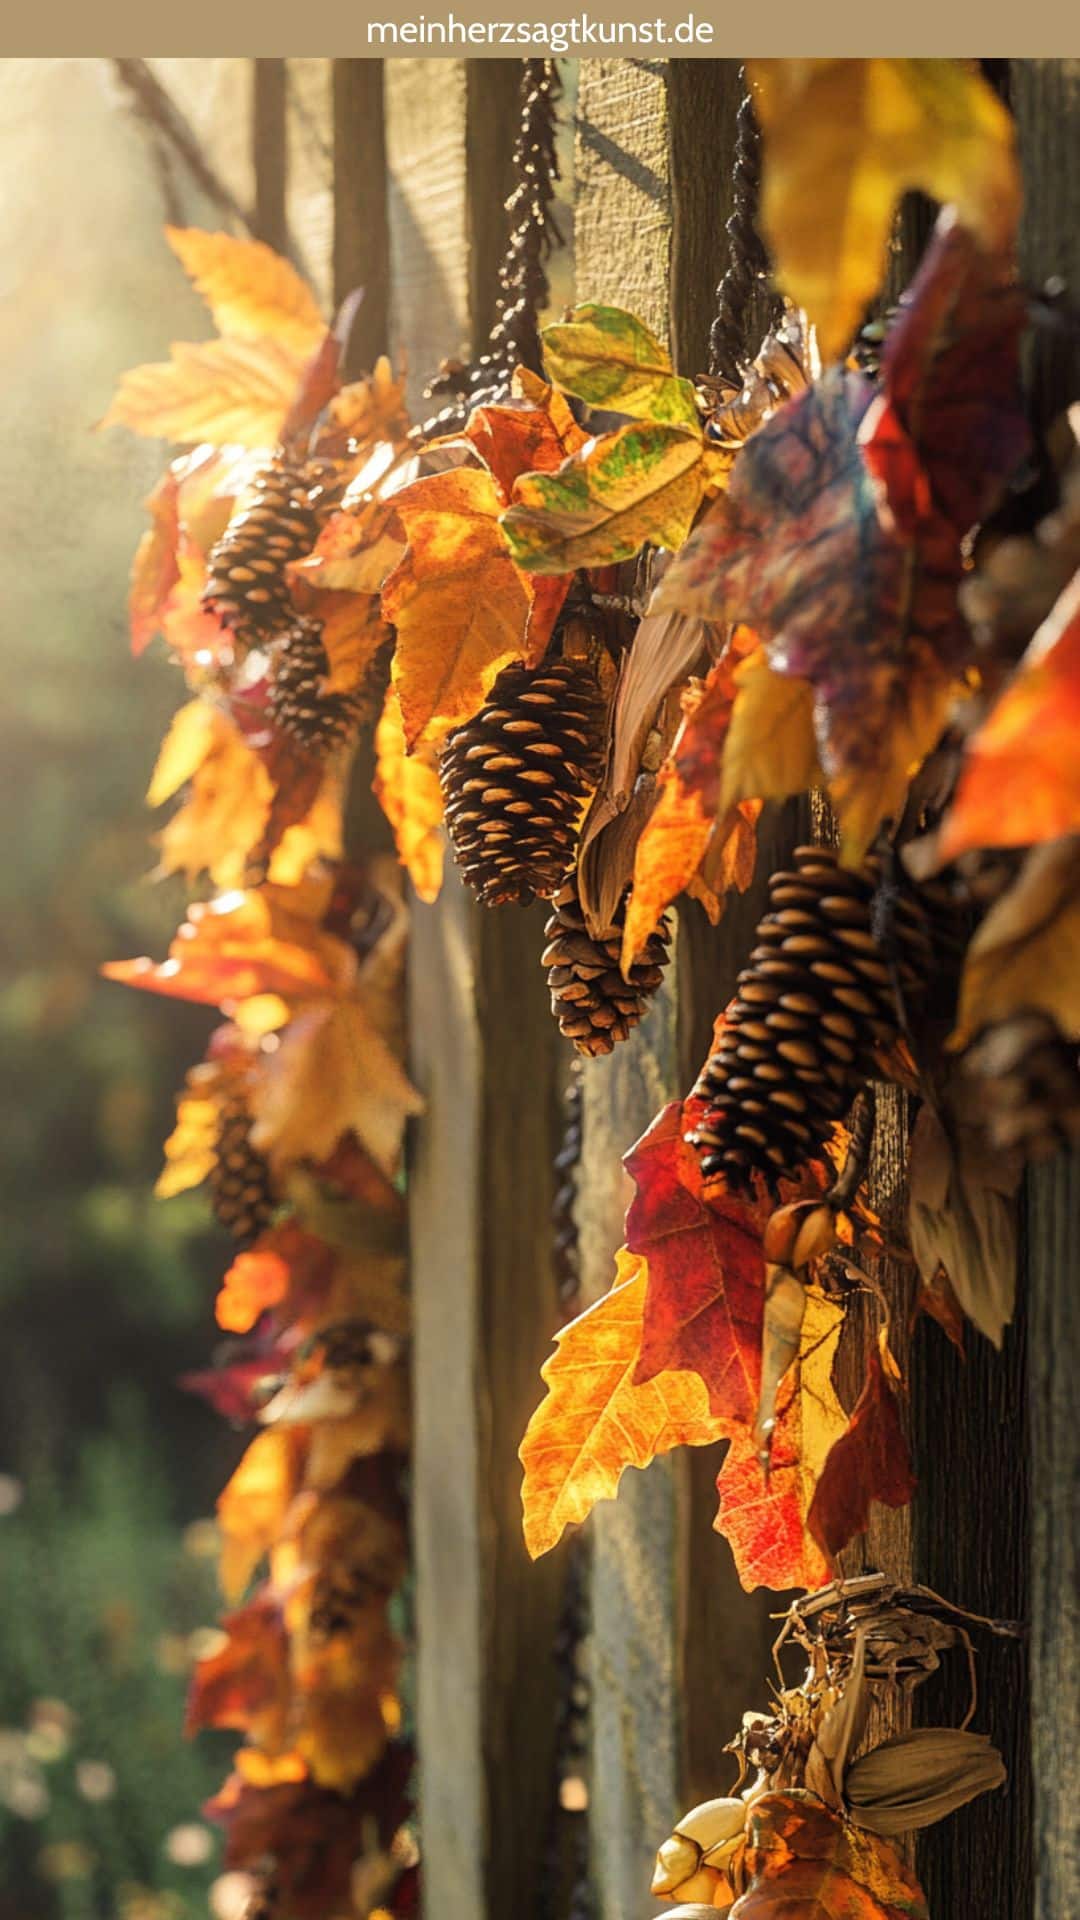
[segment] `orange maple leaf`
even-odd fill
[[[525,1541],[533,1559],[555,1546],[567,1525],[584,1521],[598,1500],[614,1498],[624,1469],[641,1468],[676,1446],[711,1444],[731,1430],[710,1413],[707,1389],[694,1373],[661,1371],[641,1385],[635,1381],[648,1276],[645,1260],[623,1249],[616,1255],[617,1273],[611,1291],[558,1333],[556,1351],[541,1370],[549,1392],[531,1418],[521,1445]]]
[[[307,1442],[303,1429],[282,1426],[265,1429],[252,1440],[216,1504],[222,1536],[220,1575],[222,1588],[228,1599],[238,1599],[255,1569],[281,1532],[291,1503],[300,1489]]]
[[[913,1875],[886,1841],[841,1818],[810,1792],[795,1789],[763,1796],[750,1804],[743,1868],[751,1884],[731,1909],[732,1920],[836,1920],[928,1920],[925,1898]]]
[[[409,751],[423,738],[435,739],[476,712],[501,669],[523,655],[531,594],[528,584],[512,561],[499,523],[500,503],[495,483],[486,471],[461,467],[417,480],[394,495],[394,505],[409,537],[406,554],[382,586],[382,616],[397,628],[398,641],[393,670]]]
[[[955,798],[940,832],[937,857],[944,863],[973,848],[1034,844],[1080,831],[1080,623],[1080,578],[1078,574],[1031,641],[1014,675],[981,728],[970,741]]]

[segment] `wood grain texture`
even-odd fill
[[[671,282],[672,353],[680,370],[690,378],[708,370],[708,333],[715,313],[715,291],[725,269],[728,243],[724,225],[732,209],[732,164],[736,117],[743,91],[738,60],[671,60],[668,70],[668,98],[672,207]]]
[[[647,1894],[656,1846],[666,1837],[679,1808],[676,1567],[677,1473],[669,1460],[625,1477],[617,1502],[600,1506],[590,1521],[593,1537],[591,1669],[593,1704],[590,1835],[601,1920],[620,1920],[654,1911]],[[631,309],[667,337],[671,234],[671,203],[664,68],[644,61],[587,61],[580,65],[575,152],[575,298],[608,302]],[[620,1159],[679,1085],[673,974],[667,982],[642,1025],[609,1058],[586,1063],[584,1078],[584,1148],[579,1210],[583,1290],[590,1299],[608,1290],[630,1187]]]
[[[467,355],[470,335],[467,260],[469,191],[465,162],[466,134],[466,63],[461,60],[392,59],[385,64],[386,143],[389,184],[392,291],[391,332],[394,353],[406,352],[409,401],[417,417],[422,417],[422,390],[445,356]]]
[[[286,184],[287,166],[286,115],[286,62],[282,59],[257,58],[251,62],[253,99],[252,119],[253,162],[255,179],[254,236],[280,252],[287,252]]]
[[[363,289],[363,300],[351,331],[346,370],[353,375],[371,369],[379,355],[389,350],[391,279],[384,89],[385,62],[373,59],[337,59],[332,62],[332,132],[333,210],[332,268],[334,302],[339,304],[356,289]]]

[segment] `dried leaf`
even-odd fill
[[[916,1486],[894,1388],[900,1381],[899,1370],[884,1340],[879,1347],[872,1346],[868,1352],[866,1379],[847,1427],[829,1451],[816,1486],[807,1519],[809,1530],[828,1558],[835,1559],[854,1536],[867,1530],[873,1501],[895,1508],[909,1504]]]
[[[741,1585],[749,1592],[762,1585],[778,1591],[797,1586],[813,1589],[833,1578],[833,1569],[809,1531],[807,1521],[819,1475],[846,1422],[832,1382],[832,1368],[844,1321],[844,1309],[814,1289],[808,1289],[799,1339],[799,1355],[779,1387],[766,1471],[752,1430],[738,1429],[718,1477],[719,1510],[714,1524],[731,1545]]]
[[[263,838],[273,797],[272,783],[262,764],[223,711],[205,701],[193,701],[177,712],[162,746],[147,795],[150,806],[157,806],[190,781],[190,795],[159,836],[161,873],[183,872],[190,881],[205,871],[217,887],[227,889],[241,884],[250,854]]]
[[[510,502],[515,482],[522,474],[555,471],[587,442],[588,436],[577,424],[565,401],[549,387],[537,381],[538,395],[536,403],[478,407],[471,413],[463,435],[475,449],[493,477],[504,505]]]
[[[172,346],[170,362],[145,364],[123,375],[111,406],[99,426],[122,425],[139,434],[189,444],[204,442],[221,447],[232,444],[248,448],[271,448],[276,444],[305,370],[305,356],[274,340],[249,341],[237,338],[225,338],[197,344],[181,343]]]
[[[817,329],[823,359],[834,359],[849,343],[884,275],[888,235],[895,205],[904,191],[917,187],[941,202],[956,201],[966,222],[990,251],[1009,246],[1021,204],[1012,119],[985,81],[964,64],[951,60],[849,59],[752,60],[750,70],[766,139],[762,218],[781,284]]]
[[[321,531],[311,554],[291,566],[291,576],[323,592],[333,590],[354,595],[379,595],[387,576],[403,557],[406,541],[396,517],[396,501],[367,498],[332,515]]]
[[[699,417],[692,382],[674,375],[670,354],[645,324],[620,308],[586,303],[574,309],[568,321],[548,326],[541,335],[545,365],[553,383],[593,406],[650,421],[697,425]]]
[[[1080,1039],[1080,837],[1069,836],[1035,846],[1027,856],[1016,881],[988,912],[969,944],[961,983],[958,1022],[958,1035],[968,1037],[1021,1011],[1041,1010],[1053,1019],[1066,1039]]]
[[[626,973],[669,904],[687,887],[703,861],[711,859],[710,876],[718,891],[728,883],[743,892],[752,880],[754,868],[753,818],[735,808],[720,811],[720,768],[735,690],[733,666],[742,652],[732,649],[712,667],[701,689],[683,697],[684,720],[659,777],[656,805],[638,841],[634,864],[633,890],[627,909],[622,948],[622,967]]]
[[[326,324],[311,291],[287,259],[259,240],[236,238],[225,233],[166,226],[167,241],[209,307],[219,333],[249,339],[272,336],[301,355],[313,354],[326,332]]]
[[[306,1442],[298,1429],[274,1428],[260,1433],[252,1440],[216,1504],[222,1536],[220,1579],[227,1600],[238,1600],[255,1569],[281,1531],[289,1507],[299,1488]]]
[[[1016,671],[980,729],[969,742],[955,798],[939,834],[938,855],[943,863],[972,848],[1035,844],[1080,831],[1080,662],[1080,578],[1078,574],[1030,643]]]
[[[393,669],[409,751],[423,738],[436,738],[477,711],[502,667],[522,656],[530,597],[527,585],[510,558],[498,521],[499,500],[490,474],[475,469],[459,468],[420,479],[394,496],[409,542],[405,555],[383,586],[383,616],[397,627],[398,642]]]
[[[353,1131],[379,1168],[391,1176],[397,1171],[406,1118],[423,1111],[423,1102],[373,1021],[360,994],[342,998],[310,1001],[293,1017],[273,1053],[267,1057],[251,1090],[252,1144],[282,1170],[300,1160],[326,1160],[346,1133]]]
[[[896,1853],[883,1841],[845,1822],[812,1794],[793,1790],[763,1796],[751,1804],[748,1816],[748,1836],[743,1865],[751,1885],[731,1909],[730,1920],[929,1920],[925,1900],[917,1882]]]
[[[616,1255],[617,1271],[612,1290],[556,1335],[557,1349],[541,1370],[548,1392],[531,1419],[521,1446],[525,1540],[533,1559],[555,1546],[567,1526],[584,1520],[598,1500],[614,1498],[626,1467],[644,1468],[655,1458],[677,1446],[711,1444],[727,1430],[710,1413],[707,1393],[701,1380],[687,1373],[658,1373],[642,1384],[635,1379],[648,1277],[647,1262],[623,1249]]]
[[[895,1736],[858,1758],[847,1770],[843,1789],[854,1822],[883,1836],[900,1835],[935,1823],[982,1793],[1003,1785],[1007,1777],[1001,1756],[985,1735],[948,1728],[916,1728]]]
[[[723,747],[720,805],[725,809],[754,796],[760,800],[785,798],[824,785],[815,738],[813,692],[809,682],[774,671],[763,649],[758,649],[736,668],[734,706]]]
[[[514,486],[514,504],[502,515],[502,525],[515,562],[529,573],[556,574],[628,560],[647,542],[676,550],[685,540],[707,489],[715,480],[716,457],[707,447],[698,427],[637,422],[590,441],[554,473],[524,475]]]
[[[355,971],[355,959],[345,943],[326,933],[301,912],[300,889],[260,889],[255,892],[229,892],[207,903],[193,903],[164,963],[156,966],[149,958],[107,964],[101,969],[105,977],[164,995],[223,1007],[255,995],[276,994],[291,1000],[326,994],[337,983],[349,981]]]
[[[420,899],[429,903],[437,898],[442,884],[444,853],[443,821],[444,805],[435,752],[422,745],[411,756],[407,754],[397,691],[392,687],[387,690],[385,705],[375,733],[376,768],[373,789],[392,827],[399,856]]]
[[[216,1161],[223,1089],[223,1072],[217,1064],[207,1063],[189,1070],[184,1089],[177,1102],[177,1122],[165,1145],[165,1165],[155,1185],[156,1198],[169,1198],[201,1184],[209,1175]]]
[[[925,1284],[933,1286],[939,1265],[943,1267],[958,1302],[971,1321],[999,1348],[1013,1313],[1017,1262],[1016,1192],[1022,1164],[1018,1156],[993,1151],[979,1128],[953,1120],[947,1130],[929,1103],[920,1110],[912,1135],[909,1163],[909,1227],[912,1249]]]
[[[289,1701],[288,1644],[279,1602],[265,1590],[257,1595],[241,1610],[226,1616],[221,1623],[225,1645],[196,1663],[188,1696],[184,1730],[189,1736],[204,1728],[224,1728],[244,1731],[255,1744],[271,1753],[284,1748]]]

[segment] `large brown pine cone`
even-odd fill
[[[628,979],[621,973],[620,956],[625,903],[621,904],[616,922],[603,939],[594,939],[588,932],[575,884],[568,882],[556,896],[553,913],[545,929],[547,941],[541,960],[548,972],[552,1009],[561,1031],[584,1056],[605,1055],[639,1023],[661,981],[668,958],[669,924],[665,917],[631,967]]]

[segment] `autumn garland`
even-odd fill
[[[302,1918],[410,1895],[390,1845],[404,1813],[386,1599],[402,1564],[392,1463],[403,1445],[398,1160],[404,1119],[420,1105],[400,1066],[402,905],[384,868],[343,862],[340,811],[349,754],[390,663],[376,734],[377,788],[421,897],[439,889],[442,806],[465,875],[488,900],[555,895],[545,960],[559,1024],[584,1053],[605,1053],[641,1016],[665,964],[665,910],[687,893],[719,918],[727,890],[749,885],[761,805],[814,789],[832,803],[839,847],[805,847],[771,885],[770,905],[695,1092],[666,1109],[626,1159],[636,1190],[612,1291],[563,1331],[523,1446],[526,1539],[537,1554],[660,1451],[727,1439],[718,1518],[746,1584],[810,1590],[791,1627],[807,1672],[735,1742],[755,1774],[745,1793],[695,1810],[661,1851],[655,1891],[749,1920],[839,1874],[868,1920],[926,1911],[888,1836],[929,1822],[1002,1778],[998,1756],[968,1730],[930,1729],[860,1754],[868,1705],[968,1634],[964,1615],[921,1589],[832,1590],[839,1555],[872,1508],[912,1496],[878,1225],[863,1194],[875,1077],[897,1080],[921,1099],[909,1161],[911,1246],[928,1310],[961,1339],[961,1312],[998,1342],[1012,1310],[1014,1194],[1023,1158],[1076,1136],[1080,792],[1066,734],[1078,687],[1078,461],[1060,469],[1060,507],[1032,533],[998,543],[992,517],[1029,454],[1018,354],[1027,308],[1012,271],[1018,188],[1008,116],[969,68],[944,61],[754,63],[765,142],[764,225],[791,308],[735,388],[680,379],[660,341],[630,315],[590,304],[544,334],[547,382],[528,372],[429,452],[408,434],[390,369],[340,388],[334,340],[286,264],[223,236],[172,234],[223,335],[126,379],[108,419],[201,447],[175,462],[155,496],[131,598],[137,644],[160,628],[193,684],[154,774],[153,799],[189,789],[162,838],[162,866],[231,890],[193,908],[166,964],[123,963],[113,976],[219,1006],[227,1019],[183,1097],[162,1190],[212,1177],[220,1210],[257,1236],[226,1276],[218,1318],[254,1342],[214,1386],[246,1411],[267,1373],[281,1380],[222,1506],[225,1582],[238,1597],[263,1562],[269,1579],[227,1624],[227,1649],[195,1678],[192,1721],[242,1727],[248,1738],[219,1804],[233,1864],[272,1860],[276,1895]],[[876,375],[838,360],[878,283],[894,201],[910,185],[950,199]],[[845,1413],[831,1371],[852,1290],[869,1291],[881,1310],[859,1403]],[[815,181],[815,235],[799,220],[808,160],[824,127],[855,129]],[[900,105],[912,139],[875,148],[875,129]],[[587,433],[589,406],[624,416],[613,432]]]

